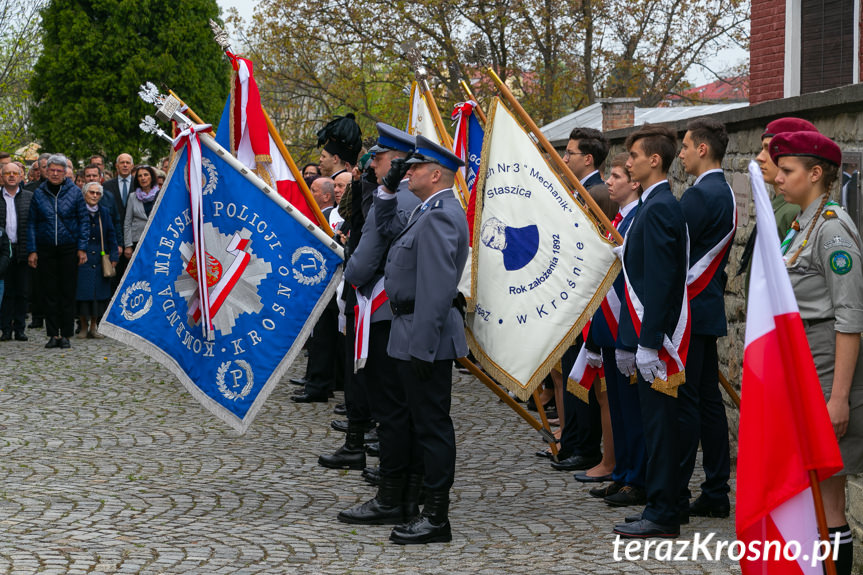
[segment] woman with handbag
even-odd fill
[[[76,337],[101,339],[105,337],[97,332],[97,323],[107,307],[111,294],[110,278],[114,276],[118,257],[118,252],[114,227],[108,208],[99,204],[103,193],[102,186],[97,182],[89,182],[83,186],[83,194],[90,219],[90,234],[86,253],[87,261],[78,270],[77,295],[77,311],[80,321],[80,331]]]

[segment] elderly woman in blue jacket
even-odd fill
[[[90,220],[85,202],[80,189],[66,175],[67,161],[64,155],[56,154],[47,159],[47,179],[35,190],[30,206],[27,235],[28,264],[35,269],[41,292],[47,332],[49,339],[45,347],[66,349],[70,347],[69,338],[74,334],[74,323],[77,267],[87,261],[86,251],[90,234]]]

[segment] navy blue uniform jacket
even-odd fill
[[[731,200],[731,192],[722,172],[714,172],[705,175],[701,181],[686,190],[680,201],[690,235],[690,254],[689,265],[693,265],[724,238],[733,229],[735,204]],[[690,301],[691,334],[723,336],[727,334],[727,327],[724,303],[724,292],[727,281],[726,267],[730,250],[726,250],[720,263],[709,283],[700,294]]]
[[[619,331],[619,348],[635,351],[638,345],[652,349],[661,349],[664,334],[673,334],[682,305],[687,272],[686,257],[686,223],[679,203],[672,193],[669,185],[666,181],[657,185],[639,207],[626,239],[624,257],[624,264],[632,287],[644,307],[640,337],[637,336],[628,311],[622,307]]]

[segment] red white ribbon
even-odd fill
[[[225,251],[232,255],[234,259],[228,269],[219,279],[209,296],[209,314],[211,318],[215,317],[229,294],[238,282],[251,259],[251,255],[245,251],[251,240],[241,238],[239,234],[235,234]],[[196,298],[189,310],[195,323],[201,318],[200,300]]]
[[[456,104],[452,113],[451,118],[455,125],[455,129],[453,141],[453,153],[461,159],[467,167],[468,161],[468,144],[467,139],[469,118],[477,104],[474,100],[468,101]],[[462,173],[466,178],[465,166],[459,168]]]
[[[357,290],[356,294],[357,302],[354,309],[355,313],[355,328],[354,373],[364,367],[368,357],[369,335],[372,314],[388,301],[388,297],[384,289],[384,279],[382,276],[375,285],[370,297],[366,297]]]
[[[210,309],[210,300],[206,274],[207,256],[203,231],[203,200],[202,177],[202,160],[200,140],[198,134],[204,132],[210,132],[213,128],[208,124],[201,124],[187,127],[173,140],[174,151],[178,151],[185,145],[187,152],[187,159],[186,172],[189,188],[191,215],[199,297],[203,304],[203,317],[202,326],[204,338],[210,340],[214,339]]]
[[[703,291],[712,279],[731,244],[737,228],[738,218],[734,191],[726,184],[733,207],[734,221],[731,230],[725,237],[689,268],[687,278],[689,300],[693,299]]]

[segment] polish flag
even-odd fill
[[[793,541],[800,545],[801,551],[798,561],[788,560],[771,548],[767,558],[752,560],[749,552],[741,561],[743,574],[823,574],[821,564],[812,565],[811,555],[814,543],[819,537],[809,476],[810,469],[815,471],[820,482],[843,468],[839,449],[828,414],[796,301],[775,234],[759,234],[755,244],[750,279],[742,382],[743,396],[740,413],[736,513],[737,537],[748,546],[757,541],[763,550],[766,541],[776,541],[781,545]],[[758,164],[751,162],[749,169],[759,229],[774,229],[775,223],[772,208]]]
[[[287,159],[283,157],[270,132],[261,103],[260,94],[253,75],[253,65],[251,61],[229,53],[235,70],[229,102],[225,109],[230,115],[228,121],[230,140],[230,149],[238,160],[259,176],[295,208],[313,222],[318,222],[315,212],[309,205],[290,168]],[[217,132],[217,141],[221,140],[225,125],[222,121]]]

